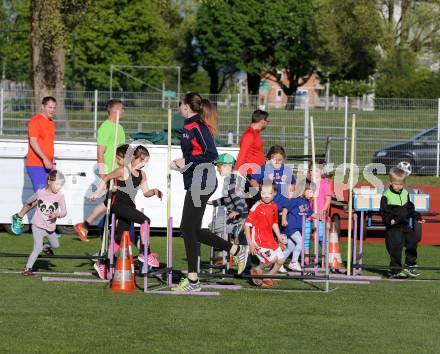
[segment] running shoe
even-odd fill
[[[197,283],[192,283],[186,278],[185,278],[180,281],[180,283],[175,287],[170,289],[173,291],[180,292],[197,292],[201,291],[201,286],[200,281],[197,281]]]
[[[301,270],[301,265],[297,262],[290,262],[287,267],[291,270],[294,271],[301,272],[302,268]]]
[[[280,273],[284,274],[288,273],[288,272],[284,266],[282,265],[278,271]]]
[[[279,283],[275,280],[271,279],[264,279],[263,282],[262,287],[265,288],[271,288]]]
[[[147,262],[149,266],[154,267],[156,268],[160,266],[160,263],[158,259],[157,258],[157,253],[149,253],[147,258]],[[143,263],[144,263],[144,254],[140,253],[139,255],[138,253],[138,260]]]
[[[52,249],[53,248],[48,247],[44,247],[42,251],[44,255],[49,256],[53,256],[54,254],[54,253]]]
[[[406,265],[404,270],[403,271],[410,277],[417,277],[421,274],[417,269],[417,265],[413,265],[413,266]]]
[[[252,283],[257,286],[261,286],[263,284],[263,280],[260,278],[252,278]],[[252,275],[250,276],[256,275],[260,276],[264,274],[262,273],[264,272],[258,271],[254,268],[252,268],[250,274]]]
[[[87,242],[91,241],[87,238],[88,233],[88,229],[85,227],[83,223],[79,223],[74,225],[74,229],[78,236],[82,242]]]
[[[247,262],[249,250],[248,246],[239,246],[239,251],[233,258],[234,261],[237,266],[237,274],[241,274],[245,270]]]
[[[21,274],[24,276],[31,276],[35,275],[35,272],[34,274],[31,268],[24,268],[23,272]]]
[[[12,217],[11,228],[12,232],[16,235],[21,235],[24,227],[23,220],[18,214],[14,214]]]
[[[94,265],[94,269],[95,269],[97,273],[99,278],[105,280],[107,277],[107,266],[106,268],[105,264],[99,263],[95,263]]]
[[[390,279],[407,279],[408,277],[407,273],[403,270],[398,273],[390,273],[389,278]]]

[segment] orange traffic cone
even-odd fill
[[[116,263],[115,271],[111,287],[111,291],[114,292],[132,293],[136,291],[135,289],[134,276],[134,268],[129,233],[128,231],[123,233],[123,234],[119,250],[119,256]]]
[[[341,271],[343,268],[342,260],[339,245],[338,238],[338,234],[334,223],[332,223],[329,236],[329,265],[332,270],[337,270]]]

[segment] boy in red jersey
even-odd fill
[[[273,201],[276,191],[276,185],[265,181],[260,189],[261,198],[251,209],[245,223],[245,232],[250,251],[252,255],[256,255],[260,259],[260,264],[255,268],[251,270],[251,275],[263,275],[263,269],[268,266],[273,266],[268,275],[276,275],[279,269],[285,261],[283,251],[286,247],[281,240],[281,236],[278,224],[278,207]],[[255,285],[269,288],[274,285],[273,279],[251,279]],[[278,242],[274,239],[273,232],[277,238]]]

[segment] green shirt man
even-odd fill
[[[108,119],[101,124],[98,130],[97,137],[97,153],[100,175],[109,174],[112,170],[112,163],[113,163],[115,148],[114,143],[116,127],[116,121],[117,111],[119,111],[119,118],[121,119],[126,111],[121,100],[117,99],[112,99],[107,102]],[[118,133],[117,146],[125,143],[125,133],[121,123],[118,126]],[[117,167],[114,165],[113,169]]]

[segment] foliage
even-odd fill
[[[412,0],[377,0],[377,7],[382,15],[384,26],[386,29],[386,40],[383,44],[382,47],[385,52],[396,46],[407,46],[412,50],[417,53],[429,52],[433,51],[438,54],[440,41],[440,0],[430,0],[426,1]]]
[[[313,39],[311,29],[311,24],[310,20],[313,10],[311,2],[307,0],[302,0],[286,2],[281,0],[275,1],[268,1],[268,16],[273,20],[267,22],[265,30],[270,33],[270,40],[268,44],[273,50],[273,57],[269,64],[269,69],[274,75],[277,69],[286,71],[288,82],[279,77],[279,83],[285,94],[289,96],[295,95],[298,86],[306,82],[314,71],[313,59],[315,58],[315,54],[312,44]]]
[[[227,1],[223,2],[202,2],[197,12],[195,36],[196,43],[197,57],[201,65],[206,71],[210,78],[210,93],[219,93],[223,88],[228,78],[237,71],[237,63],[241,62],[242,43],[237,26],[242,20],[242,14],[237,13],[234,9],[232,2]]]
[[[380,75],[376,82],[376,95],[379,97],[414,97],[411,93],[413,84],[417,77],[417,58],[414,52],[409,47],[396,47],[391,50],[388,56],[381,61],[378,70]]]
[[[182,87],[181,92],[188,91],[183,87],[187,85],[194,87],[193,90],[197,91],[197,85],[201,84],[200,79],[199,64],[196,53],[193,46],[196,24],[196,15],[194,5],[190,0],[181,0],[178,3],[178,11],[182,18],[180,23],[174,30],[175,34],[173,37],[171,45],[175,50],[174,59],[181,67],[181,75]],[[209,92],[209,78],[202,84],[204,91],[200,90],[199,92]],[[206,82],[208,85],[206,88]]]
[[[198,10],[196,36],[197,42],[200,52],[200,59],[203,66],[210,75],[211,81],[216,80],[219,75],[223,75],[223,80],[218,80],[217,85],[211,85],[212,91],[218,92],[222,87],[226,76],[240,70],[245,71],[248,75],[248,82],[249,90],[253,93],[258,92],[260,76],[265,71],[277,74],[278,69],[286,69],[291,84],[287,84],[285,80],[280,80],[283,90],[289,95],[296,92],[296,88],[300,80],[311,73],[312,67],[310,60],[313,56],[310,44],[311,39],[308,24],[308,20],[312,9],[309,1],[304,0],[287,2],[280,0],[271,1],[267,0],[250,0],[233,2],[203,2]]]
[[[89,4],[90,0],[32,0],[31,3],[33,14],[33,19],[38,18],[39,27],[33,28],[33,36],[38,36],[38,39],[42,42],[42,46],[46,55],[53,55],[57,49],[65,47],[69,38],[70,33],[81,20]]]
[[[330,86],[330,93],[340,97],[346,96],[351,97],[360,97],[364,95],[370,94],[374,92],[374,88],[373,85],[365,81],[345,80],[339,80],[337,81],[333,81]]]
[[[375,0],[314,0],[314,7],[313,23],[314,35],[313,47],[316,53],[316,63],[323,77],[329,76],[331,80],[365,80],[374,73],[377,63],[380,58],[377,48],[379,44],[383,42],[383,24],[379,13],[376,8]]]
[[[0,76],[4,75],[7,80],[30,83],[31,70],[30,33],[30,9],[28,0],[12,0],[8,1],[4,1],[0,7],[0,41],[2,44],[0,47]]]
[[[210,82],[209,77],[206,71],[202,69],[198,70],[190,76],[182,86],[182,92],[186,92],[190,91],[204,93],[208,93],[210,88]]]
[[[81,25],[78,26],[75,32],[75,42],[71,44],[71,52],[75,47],[75,56],[74,67],[78,69],[77,80],[81,86],[87,89],[108,89],[109,75],[110,64],[148,66],[173,65],[174,49],[171,45],[181,19],[175,7],[170,2],[158,0],[148,1],[138,1],[98,0],[93,1]],[[114,79],[114,86],[127,90],[141,90],[146,89],[146,85],[121,75]],[[139,72],[123,70],[143,81],[160,87],[162,80],[157,71],[144,72],[140,79]]]

